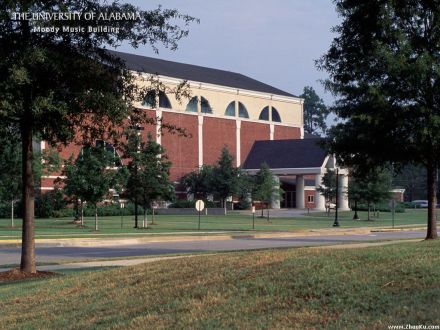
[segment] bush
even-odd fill
[[[375,205],[371,204],[370,209],[370,211],[377,210],[381,212],[391,212],[391,210],[388,204],[389,203],[380,203]],[[405,208],[403,207],[402,203],[397,203],[395,208],[395,212],[399,213],[403,213],[405,212]],[[358,204],[358,208],[357,206],[358,211],[368,211],[368,205],[366,204]]]
[[[176,201],[168,206],[170,208],[195,208],[195,204],[196,200],[188,201],[190,200],[176,200]],[[205,208],[215,208],[219,207],[219,204],[215,202],[208,201],[204,201],[205,205]]]

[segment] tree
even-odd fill
[[[302,93],[299,97],[304,99],[303,111],[304,121],[304,130],[308,133],[319,133],[317,134],[323,133],[325,134],[327,127],[325,120],[330,112],[322,99],[317,94],[313,88],[309,86],[305,86]]]
[[[258,200],[262,202],[267,205],[267,217],[269,220],[269,203],[272,201],[280,200],[283,191],[279,187],[279,183],[274,177],[267,163],[262,163],[259,170],[256,174],[254,179],[253,194],[253,199]],[[261,217],[263,217],[263,207],[262,209]]]
[[[317,191],[321,193],[324,196],[326,203],[330,203],[336,199],[337,198],[336,193],[337,184],[336,179],[336,174],[334,170],[329,170],[323,175],[321,184],[318,186]],[[330,213],[330,207],[327,208],[328,216]]]
[[[231,196],[232,196],[237,192],[238,184],[238,169],[233,164],[233,157],[225,145],[222,149],[221,154],[217,163],[213,168],[211,188],[214,195],[221,200],[222,207],[226,208],[226,199]]]
[[[132,158],[128,166],[128,176],[125,194],[130,200],[140,202],[144,210],[144,228],[148,227],[147,210],[152,208],[152,202],[159,199],[166,200],[171,200],[174,196],[174,189],[173,185],[169,180],[169,175],[171,163],[168,159],[162,146],[155,142],[149,133],[146,143],[138,141],[139,136],[133,136],[129,141],[127,154]]]
[[[74,163],[72,157],[65,163],[64,172],[66,177],[65,182],[64,192],[75,199],[80,201],[81,219],[81,225],[84,226],[83,211],[83,207],[84,201],[94,206],[95,212],[95,230],[98,231],[98,217],[97,204],[108,194],[113,182],[113,178],[117,171],[108,168],[113,167],[114,161],[114,156],[102,147],[85,146],[81,151]]]
[[[338,98],[333,109],[342,121],[331,130],[327,146],[329,151],[338,157],[339,162],[347,166],[355,165],[368,172],[368,169],[388,164],[396,168],[407,163],[421,164],[427,169],[428,221],[426,239],[437,239],[436,218],[436,210],[437,170],[440,159],[440,32],[440,5],[438,1],[371,1],[363,2],[347,0],[336,0],[336,8],[343,22],[333,30],[338,34],[334,39],[328,51],[318,62],[318,67],[327,71],[330,75],[326,85]]]
[[[212,193],[213,171],[213,167],[208,165],[203,165],[199,170],[191,172],[182,177],[181,183],[186,189],[188,193],[193,194],[194,198],[199,199],[207,199],[208,195]]]
[[[17,200],[19,200],[21,189],[21,159],[20,146],[18,136],[12,133],[7,136],[0,136],[0,145],[2,146],[0,149],[0,200],[8,201],[11,205],[11,227],[14,227],[14,205]]]
[[[34,174],[32,170],[33,149],[32,144],[34,136],[52,143],[66,143],[75,139],[92,142],[96,137],[114,137],[118,131],[116,127],[129,117],[136,122],[152,122],[145,115],[132,107],[132,102],[144,95],[135,81],[136,76],[126,68],[123,62],[106,51],[104,47],[118,47],[124,40],[134,47],[147,44],[157,50],[157,42],[175,50],[179,39],[187,35],[188,31],[174,24],[178,20],[186,26],[195,19],[181,14],[176,10],[159,9],[144,11],[130,4],[92,0],[73,0],[65,2],[33,0],[26,1],[15,0],[0,2],[0,94],[2,98],[0,105],[0,130],[13,128],[20,132],[22,149],[22,185],[23,215],[21,272],[36,273],[34,231]],[[100,14],[137,13],[134,20],[106,20],[105,25],[112,28],[107,32],[87,32],[88,26],[101,27],[104,21],[86,19],[84,13],[94,12],[98,18]],[[32,20],[13,14],[21,12],[23,17],[30,12],[67,13],[80,13],[80,17],[74,20]],[[48,26],[54,27],[53,32],[39,32],[33,28]],[[66,31],[63,26],[87,30],[80,33]]]
[[[389,171],[374,168],[367,174],[356,175],[356,172],[352,172],[348,187],[348,196],[355,204],[355,215],[353,219],[359,219],[357,216],[357,203],[366,202],[368,209],[368,216],[367,220],[370,220],[370,208],[372,204],[376,204],[384,201],[390,199],[391,195],[390,191],[391,187],[391,177]]]

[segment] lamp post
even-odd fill
[[[252,228],[254,231],[255,227],[255,206],[252,206],[252,219],[253,217],[252,222]]]
[[[144,130],[144,127],[141,126],[137,124],[135,125],[130,126],[130,128],[136,130],[137,132],[137,153],[141,152],[140,151],[139,149],[140,147],[140,138],[141,133],[140,131]],[[134,228],[139,228],[138,225],[138,206],[137,197],[135,193],[134,203],[135,215],[135,224]],[[138,170],[137,162],[136,160],[134,169],[135,175],[136,179]]]
[[[336,195],[335,212],[335,218],[334,222],[333,227],[339,227],[340,225],[338,219],[338,207],[339,207],[338,203],[338,199],[339,187],[338,177],[339,173],[338,172],[338,168],[336,168]]]
[[[121,229],[123,229],[123,210],[125,207],[125,203],[120,201],[121,218]]]

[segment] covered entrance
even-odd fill
[[[327,155],[319,144],[320,139],[295,139],[293,140],[280,140],[256,141],[251,150],[243,165],[243,169],[250,174],[256,174],[262,163],[266,163],[270,168],[272,173],[276,178],[284,192],[282,201],[272,203],[272,208],[295,208],[299,209],[312,208],[318,210],[325,210],[325,201],[323,196],[316,190],[321,184],[323,175],[329,170],[333,170],[337,168],[335,158],[331,155]],[[340,210],[349,210],[347,191],[348,182],[347,171],[339,167],[338,186],[339,184],[338,204]]]

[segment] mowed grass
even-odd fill
[[[134,229],[134,216],[124,216],[121,229],[121,216],[99,217],[99,231],[94,231],[94,219],[90,217],[85,218],[85,229],[73,223],[71,218],[35,219],[36,238],[78,237],[125,236],[138,236],[155,234],[178,233],[185,233],[198,234],[198,216],[155,216],[153,225],[149,216],[149,229]],[[277,218],[271,217],[269,222],[266,218],[259,218],[259,212],[255,218],[255,231],[286,231],[331,228],[334,220],[334,216],[332,212],[329,217],[324,213],[312,213],[308,215],[289,218]],[[225,231],[252,231],[252,216],[248,215],[229,214],[225,216],[201,216],[201,233]],[[366,212],[359,212],[362,221],[352,220],[353,212],[340,212],[339,219],[342,228],[392,226],[391,213],[381,213],[379,218],[375,218],[371,221],[366,221],[367,217]],[[404,213],[396,213],[395,220],[395,226],[420,225],[426,225],[427,210],[408,210]],[[15,219],[15,228],[10,228],[10,219],[0,219],[0,239],[12,239],[21,237],[21,219]],[[139,217],[139,225],[142,225],[142,217]]]
[[[418,324],[433,325],[440,324],[440,310],[436,307],[440,297],[440,240],[357,249],[332,250],[323,248],[274,250],[233,253],[164,261],[132,267],[102,271],[75,273],[49,279],[0,285],[0,329],[113,329],[184,329],[188,328],[201,329],[223,328],[238,329],[288,328],[303,329],[320,329],[324,328],[343,329],[371,328],[386,329],[388,325],[405,324]]]

